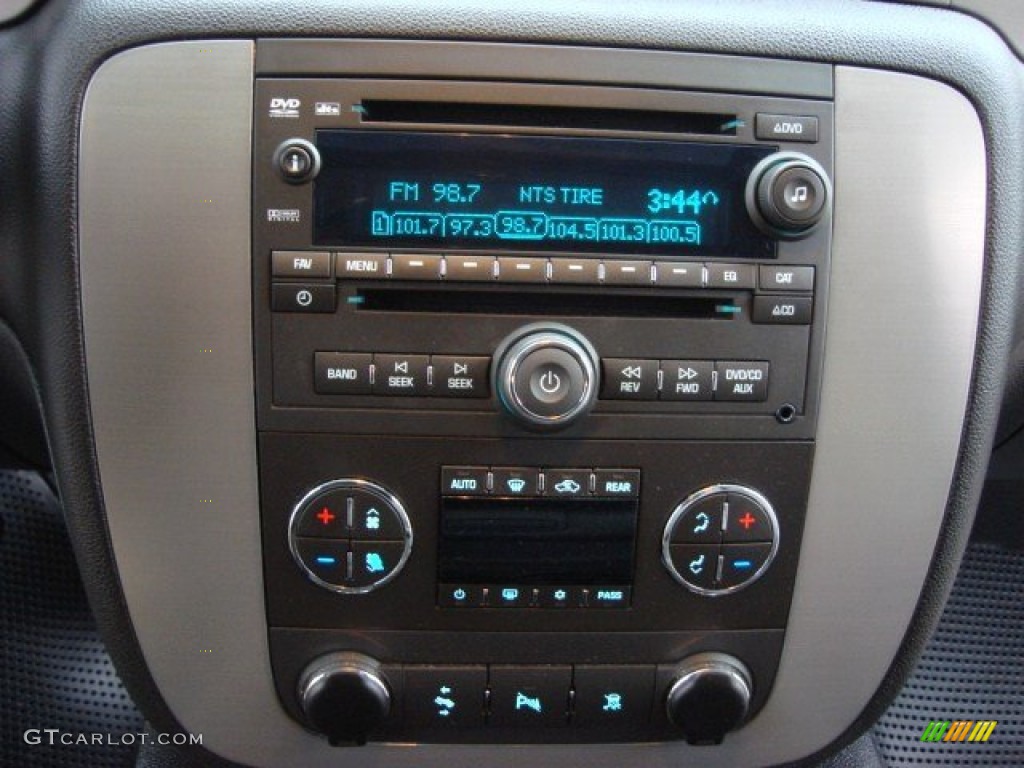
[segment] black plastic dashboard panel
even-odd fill
[[[914,9],[871,8],[858,3],[805,3],[798,18],[788,16],[786,4],[721,4],[694,7],[683,18],[671,3],[626,17],[602,5],[572,7],[588,11],[582,27],[575,16],[541,3],[518,8],[515,14],[472,4],[427,8],[416,4],[392,6],[374,14],[342,5],[310,11],[238,4],[188,9],[174,3],[174,11],[85,1],[67,9],[52,4],[29,24],[50,26],[53,57],[27,79],[37,83],[42,97],[36,127],[51,140],[39,148],[40,162],[47,172],[37,177],[40,199],[50,200],[33,227],[40,252],[65,256],[37,261],[31,280],[44,298],[39,313],[25,313],[19,299],[5,295],[4,313],[28,317],[22,335],[42,379],[55,456],[79,556],[85,561],[89,592],[125,677],[150,719],[171,729],[175,718],[158,692],[144,662],[117,583],[134,578],[122,562],[119,571],[112,558],[94,462],[82,459],[93,454],[81,364],[69,378],[68,360],[82,361],[75,273],[77,248],[70,224],[77,194],[63,183],[72,173],[76,132],[68,116],[77,114],[87,79],[99,62],[115,51],[136,44],[168,38],[318,33],[510,39],[688,49],[801,58],[914,72],[952,84],[968,95],[981,117],[988,150],[989,211],[985,289],[969,407],[942,532],[916,617],[883,685],[864,711],[865,725],[896,688],[937,615],[965,540],[994,425],[1017,277],[1016,254],[1020,252],[1021,106],[1019,65],[990,32],[953,14]],[[71,332],[45,333],[66,321]],[[850,724],[843,741],[854,735],[859,724]]]

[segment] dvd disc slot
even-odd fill
[[[360,311],[423,313],[539,316],[558,317],[627,317],[686,318],[730,320],[737,314],[739,308],[733,298],[698,297],[605,292],[600,294],[564,292],[549,290],[533,292],[512,292],[485,290],[446,290],[387,288],[359,289],[348,301]]]
[[[361,102],[359,112],[363,124],[433,124],[479,126],[504,126],[530,128],[584,129],[719,136],[736,136],[738,122],[735,114],[717,113],[533,105],[367,99]]]

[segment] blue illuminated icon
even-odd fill
[[[456,701],[450,697],[453,691],[451,687],[442,684],[438,690],[438,695],[434,698],[433,702],[436,708],[436,712],[439,717],[445,718],[450,717],[456,706]]]
[[[553,596],[556,601],[565,601],[567,598],[567,591],[563,589],[559,589],[555,591]]]
[[[623,707],[622,699],[622,695],[615,692],[603,694],[605,701],[601,711],[608,712],[617,712],[622,711]]]
[[[334,566],[337,562],[336,558],[329,556],[316,556],[316,562],[321,565]]]
[[[464,601],[467,597],[467,593],[465,589],[461,588],[457,588],[453,593],[453,599],[457,601]]]
[[[521,493],[527,484],[525,480],[518,478],[512,478],[507,481],[507,485],[510,491],[514,493]]]
[[[530,697],[517,690],[515,705],[515,711],[520,711],[526,709],[530,710],[539,714],[543,712],[543,708],[542,703],[539,697]]]
[[[702,554],[695,558],[689,563],[689,569],[693,575],[698,575],[704,571],[706,556]]]
[[[693,527],[693,533],[701,533],[708,530],[710,523],[710,516],[703,512],[701,512],[696,515],[697,524]]]
[[[741,570],[746,570],[751,569],[753,565],[752,561],[748,560],[738,560],[733,562],[733,568]]]
[[[380,512],[375,508],[371,508],[366,512],[365,523],[365,528],[368,530],[380,530]]]
[[[575,494],[579,492],[582,486],[576,481],[570,478],[561,481],[554,486],[554,490],[559,493],[568,494]]]
[[[365,556],[365,568],[368,573],[377,573],[384,572],[386,569],[382,556],[376,552],[368,552]]]
[[[501,595],[503,600],[510,602],[517,600],[519,596],[519,590],[516,588],[503,588]]]

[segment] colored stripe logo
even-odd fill
[[[986,721],[956,720],[958,721],[931,721],[924,730],[920,738],[921,742],[987,742],[997,725],[997,721]]]

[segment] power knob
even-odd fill
[[[749,710],[753,689],[750,673],[740,661],[731,656],[720,653],[701,653],[687,658],[679,666],[667,696],[666,711],[670,722],[680,730],[689,744],[719,744],[729,731],[733,730],[742,723]]]
[[[495,352],[494,388],[505,410],[524,425],[536,429],[560,429],[568,426],[591,409],[596,401],[598,388],[598,359],[596,351],[583,336],[570,327],[558,324],[540,323],[522,327],[503,341]]]
[[[825,218],[831,208],[831,185],[824,169],[810,157],[799,153],[784,152],[771,155],[754,167],[748,179],[746,191],[746,204],[752,220],[763,231],[777,238],[792,240],[807,237]]]
[[[331,746],[364,745],[371,734],[384,723],[391,711],[392,697],[390,688],[378,661],[359,653],[339,652],[319,657],[307,666],[300,677],[298,692],[299,702],[308,724],[315,730],[326,735]]]

